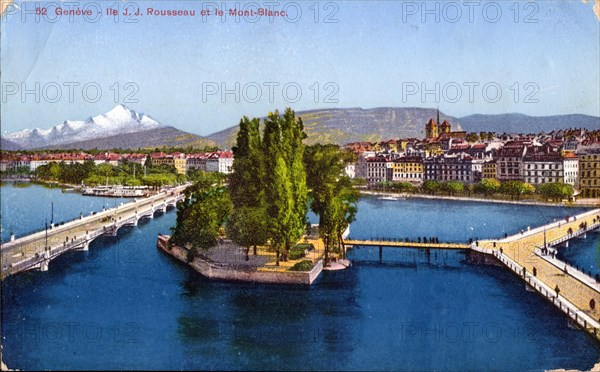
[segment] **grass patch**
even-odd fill
[[[303,243],[299,243],[301,244],[297,244],[291,248],[289,252],[288,257],[290,260],[297,260],[303,257],[305,257],[306,253],[306,250],[314,250],[314,246],[313,244]]]
[[[302,261],[295,264],[295,265],[288,269],[288,271],[309,271],[314,267],[314,263],[312,261],[308,260],[304,260]]]

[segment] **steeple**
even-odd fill
[[[436,122],[439,126],[440,122],[440,118],[439,107],[437,107],[437,118]]]
[[[434,120],[432,117],[426,125],[426,138],[430,139],[437,138],[438,136],[438,125]]]

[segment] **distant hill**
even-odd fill
[[[1,150],[12,151],[17,150],[19,149],[19,145],[9,140],[0,137],[0,148]]]
[[[424,126],[430,118],[435,118],[437,113],[436,109],[416,108],[377,108],[372,109],[350,108],[346,109],[331,109],[300,111],[295,114],[303,119],[307,136],[307,144],[322,143],[329,143],[344,144],[349,142],[366,141],[379,141],[394,138],[405,138],[410,137],[421,138],[425,136]],[[205,137],[218,143],[222,146],[230,147],[235,143],[238,127],[235,126]],[[455,118],[440,112],[440,121],[447,120],[453,125],[453,130],[461,130],[459,121]]]
[[[334,143],[342,145],[350,142],[367,141],[375,142],[389,139],[410,137],[421,138],[425,137],[425,125],[429,119],[436,118],[436,110],[423,108],[388,108],[363,109],[359,108],[310,110],[296,113],[304,120],[306,131],[308,135],[307,143]],[[529,133],[549,132],[555,130],[574,128],[600,129],[600,117],[596,117],[576,114],[572,115],[561,115],[542,117],[534,117],[521,114],[486,115],[479,114],[458,118],[440,112],[440,121],[447,120],[452,126],[452,131],[464,130],[468,132]],[[224,146],[230,147],[235,141],[237,130],[235,126],[206,137]]]
[[[169,147],[181,147],[190,146],[198,148],[203,148],[207,146],[219,146],[216,142],[197,135],[182,131],[172,127],[162,127],[126,135],[117,135],[90,140],[74,142],[67,145],[59,145],[43,147],[45,149],[80,149],[87,150],[95,148],[100,149],[112,149],[114,148],[127,149],[148,148],[168,146]]]
[[[88,149],[137,148],[171,146],[193,146],[198,147],[213,146],[217,144],[200,136],[179,130],[171,126],[164,125],[148,115],[134,111],[122,105],[118,105],[107,113],[90,117],[86,121],[78,120],[73,121],[67,120],[49,129],[27,129],[9,134],[1,139],[10,150],[49,149],[60,149],[75,148]]]
[[[515,113],[510,114],[492,115],[483,115],[479,114],[463,117],[458,120],[466,131],[473,132],[479,132],[481,131],[503,133],[538,133],[571,128],[583,128],[591,130],[596,130],[600,129],[600,117],[577,114],[540,117],[529,116]]]
[[[205,137],[178,130],[173,127],[161,124],[147,115],[138,113],[119,104],[108,113],[91,117],[84,121],[66,121],[50,129],[29,129],[3,136],[0,144],[3,149],[41,149],[80,148],[84,149],[137,148],[169,146],[192,146],[196,147],[215,146],[230,148],[235,144],[238,126],[234,126]],[[369,109],[355,108],[311,110],[296,112],[304,121],[308,144],[321,143],[333,143],[342,145],[350,142],[367,141],[373,142],[396,138],[423,138],[425,134],[425,125],[429,119],[437,117],[437,110],[429,108],[412,108],[384,107]],[[469,132],[526,133],[549,132],[555,130],[574,128],[600,129],[600,118],[586,115],[562,115],[542,117],[534,117],[521,114],[486,115],[477,114],[459,118],[453,117],[440,112],[440,121],[449,120],[453,131],[464,130]]]

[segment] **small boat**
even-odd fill
[[[381,200],[388,200],[395,201],[402,200],[406,200],[406,198],[402,196],[382,196],[378,198]]]
[[[81,194],[91,196],[116,197],[143,197],[147,195],[148,191],[148,186],[99,186],[95,187],[86,187]]]

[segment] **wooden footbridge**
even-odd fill
[[[452,243],[432,243],[412,242],[388,240],[344,240],[344,245],[357,246],[372,246],[381,247],[404,248],[436,249],[444,249],[463,250],[470,249],[470,244]]]
[[[571,320],[600,342],[600,284],[597,279],[557,259],[553,253],[563,245],[568,246],[569,240],[577,238],[581,239],[600,228],[600,208],[590,211],[526,231],[498,240],[482,240],[469,245],[456,243],[423,243],[388,240],[344,240],[345,245],[379,247],[380,258],[383,247],[404,248],[455,249],[469,250],[493,256],[522,279],[533,289],[550,301],[561,311],[571,318]]]

